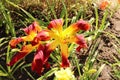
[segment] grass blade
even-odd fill
[[[98,11],[97,7],[95,7],[95,11],[96,23],[95,30],[99,29],[98,28],[98,19],[99,21]]]
[[[105,66],[105,64],[103,64],[96,73],[96,75],[91,79],[96,80],[97,80],[98,77],[101,72]]]
[[[6,2],[15,7],[21,10],[30,18],[34,21],[36,21],[36,20],[32,15],[22,8],[12,2],[11,2],[8,0],[6,0]]]
[[[0,9],[2,13],[5,20],[6,26],[6,32],[7,34],[11,33],[11,34],[14,38],[16,35],[14,26],[12,22],[10,13],[5,7],[2,3],[1,1],[0,4]]]
[[[23,68],[30,77],[32,80],[37,80],[26,70],[28,69]]]
[[[56,13],[54,8],[55,6],[54,7],[55,3],[54,2],[53,6],[52,6],[48,4],[52,2],[48,2],[51,0],[46,0],[47,2],[48,7],[49,7],[55,19],[57,19]]]
[[[68,27],[68,14],[66,6],[64,2],[64,0],[62,0],[62,2],[65,12],[65,27],[64,28]]]
[[[58,68],[54,68],[52,69],[39,78],[36,80],[46,80],[46,78],[54,74],[54,72],[58,70]]]

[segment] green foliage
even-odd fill
[[[16,35],[13,22],[12,21],[10,14],[10,11],[7,9],[5,7],[1,1],[0,4],[0,9],[2,16],[3,14],[4,22],[3,20],[4,24],[7,24],[5,25],[6,29],[6,32],[8,35],[10,32],[13,37],[17,36]],[[4,26],[3,25],[3,27],[4,27]]]

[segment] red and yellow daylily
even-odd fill
[[[68,44],[73,43],[74,43],[78,44],[77,51],[78,51],[82,48],[86,48],[87,46],[86,42],[85,41],[84,36],[80,34],[76,34],[81,30],[85,30],[83,31],[89,30],[90,26],[86,21],[80,20],[77,22],[71,25],[67,28],[63,30],[63,20],[61,19],[57,19],[52,21],[51,21],[49,25],[47,30],[42,30],[38,24],[39,23],[35,22],[28,27],[24,29],[23,29],[27,36],[25,36],[14,39],[11,40],[10,43],[11,48],[15,48],[18,43],[23,42],[23,45],[20,51],[14,55],[12,59],[8,64],[10,66],[14,65],[15,63],[23,58],[27,55],[34,50],[36,50],[36,52],[34,58],[32,62],[32,70],[38,73],[38,74],[42,74],[41,73],[45,68],[49,68],[50,66],[48,62],[47,61],[49,57],[51,52],[57,47],[60,46],[61,53],[62,57],[62,60],[61,67],[66,68],[64,67],[69,67],[70,65],[68,58],[69,56],[68,48]],[[48,40],[50,41],[46,44],[47,43],[42,41],[48,41]],[[30,43],[25,43],[28,42]]]
[[[23,28],[24,32],[28,35],[26,36],[25,36],[17,38],[11,40],[10,43],[11,48],[15,48],[18,43],[23,42],[24,42],[24,43],[20,51],[14,55],[12,59],[8,64],[10,66],[14,65],[14,64],[23,58],[35,49],[36,49],[36,51],[32,64],[32,70],[38,73],[39,74],[42,72],[43,68],[43,66],[47,66],[46,67],[50,64],[47,63],[47,58],[48,60],[49,55],[48,55],[46,59],[46,54],[51,54],[50,53],[50,51],[46,52],[46,50],[44,50],[48,47],[44,45],[42,45],[42,41],[49,40],[49,35],[47,31],[46,30],[42,30],[38,24],[39,23],[35,22],[28,27],[24,29]],[[26,44],[26,42],[30,42],[32,44]]]
[[[61,53],[62,57],[62,60],[61,67],[69,67],[70,65],[68,58],[69,54],[68,49],[68,45],[69,43],[73,43],[73,42],[79,45],[77,49],[78,51],[82,48],[88,47],[87,46],[87,45],[83,36],[84,35],[80,35],[76,33],[81,30],[87,31],[85,30],[89,30],[90,26],[86,21],[80,20],[77,22],[71,25],[67,28],[63,30],[63,20],[61,19],[57,19],[52,21],[51,21],[49,25],[48,26],[48,30],[50,37],[52,40],[53,41],[49,44],[48,49],[48,50],[52,51],[53,50],[57,47],[60,46]]]
[[[24,29],[23,28],[24,32],[28,35],[26,36],[25,36],[17,38],[11,40],[9,44],[10,44],[11,48],[15,48],[18,43],[23,42],[24,42],[24,44],[19,52],[14,55],[14,56],[8,65],[10,65],[10,66],[14,64],[19,60],[21,59],[29,53],[36,47],[34,46],[33,46],[30,44],[26,45],[25,42],[28,41],[32,41],[38,33],[39,31],[40,33],[41,29],[37,22],[35,22],[28,27]]]
[[[17,44],[21,42],[32,41],[37,34],[42,30],[40,26],[39,26],[37,22],[33,22],[33,24],[32,24],[28,27],[24,29],[23,29],[27,36],[16,38],[11,40],[10,43],[11,48],[15,48]]]

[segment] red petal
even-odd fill
[[[46,69],[49,69],[50,67],[50,65],[47,61],[45,64]]]
[[[63,22],[63,20],[61,19],[56,19],[52,21],[51,21],[49,25],[48,24],[48,29],[52,29],[52,28],[57,30],[59,30],[57,31],[62,30]]]
[[[43,30],[39,32],[32,42],[33,46],[34,45],[38,43],[40,42],[38,41],[45,41],[50,39],[48,32],[44,30]]]
[[[43,70],[43,61],[44,55],[42,50],[41,50],[35,54],[32,64],[32,70],[39,74],[40,75]]]
[[[25,57],[26,55],[32,51],[34,47],[33,47],[30,45],[25,45],[27,46],[23,46],[20,52],[19,52],[14,55],[12,59],[8,64],[8,66],[12,66],[13,65],[18,61]]]
[[[12,39],[9,44],[10,44],[11,48],[15,48],[17,44],[23,41],[23,39],[21,38],[15,38],[17,39]]]
[[[79,26],[77,26],[80,30],[84,30],[85,31],[90,29],[90,24],[87,22],[83,20],[79,20],[76,24]]]
[[[47,61],[50,55],[51,51],[50,49],[49,51],[47,46],[40,45],[38,48],[37,53],[35,55],[34,59],[32,63],[32,70],[36,72],[40,75],[43,71],[44,67],[48,68],[46,69],[50,68],[50,65]]]
[[[50,44],[45,44],[47,45],[39,45],[38,49],[37,50],[37,51],[41,51],[39,50],[43,51],[44,54],[44,58],[43,63],[45,64],[47,61],[50,55],[50,53],[54,50],[49,49]]]
[[[6,64],[9,66],[15,65],[14,64],[25,56],[26,56],[27,52],[19,52],[15,54],[10,62],[11,63]]]
[[[71,35],[76,33],[81,30],[84,30],[85,31],[90,29],[90,25],[85,21],[83,20],[79,20],[79,21],[71,25],[67,28],[65,29],[63,34]]]
[[[41,31],[41,29],[37,22],[33,22],[30,26],[24,29],[23,29],[25,33],[26,31],[26,34],[31,34],[29,33],[33,32],[37,33]]]
[[[64,44],[60,44],[61,53],[62,57],[62,62],[61,67],[66,68],[64,67],[69,67],[70,65],[68,58],[69,54],[68,49],[68,45],[63,43]]]
[[[61,67],[65,68],[70,66],[70,61],[69,63],[68,57],[67,57],[63,55],[62,56],[62,62]],[[63,52],[62,54],[64,54]]]
[[[75,42],[80,45],[79,46],[77,49],[77,51],[80,51],[81,48],[86,48],[87,46],[85,39],[83,35],[76,35],[76,37]]]
[[[76,49],[79,53],[82,48],[86,48],[87,46],[88,45],[85,44],[78,46]]]
[[[39,33],[38,34],[36,37],[40,40],[43,41],[49,40],[50,39],[49,34],[47,31],[43,30]]]
[[[44,61],[45,63],[48,59],[50,55],[50,53],[54,50],[49,48],[50,46],[50,44],[46,44],[45,46],[44,55]]]

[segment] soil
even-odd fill
[[[116,60],[113,58],[116,57],[120,62],[120,54],[116,49],[114,45],[114,44],[117,45],[117,46],[120,50],[120,44],[118,44],[118,43],[112,36],[105,34],[107,33],[102,33],[99,38],[98,40],[100,40],[100,42],[97,49],[98,49],[99,53],[97,57],[97,61],[96,61],[95,65],[101,65],[105,63],[106,64],[98,78],[98,80],[120,80],[119,78],[115,78],[113,75],[113,68],[109,65],[104,62],[106,62],[110,64],[112,64],[116,63]],[[120,40],[120,25],[119,27],[120,23],[120,9],[117,11],[116,11],[112,18],[110,18],[108,19],[110,23],[110,27],[109,25],[108,28],[104,31],[107,32],[113,35],[118,38],[119,42]],[[87,51],[81,53],[84,53],[82,54],[78,54],[78,58],[80,59],[80,63],[84,64],[88,56],[88,53],[86,53]],[[120,66],[116,66],[119,67],[116,69],[120,70]],[[91,45],[93,45],[94,41],[93,43],[88,43]],[[102,63],[100,62],[103,61]]]
[[[114,64],[116,62],[114,58],[115,56],[120,62],[120,53],[117,52],[115,48],[114,44],[118,46],[119,50],[120,48],[120,44],[118,44],[114,38],[105,34],[101,35],[101,41],[99,47],[99,54],[97,58],[99,60],[103,60],[108,62],[112,64]],[[112,16],[114,17],[110,18],[111,25],[106,29],[106,33],[107,32],[111,33],[119,39],[120,42],[120,25],[119,27],[120,23],[120,9]],[[99,76],[98,80],[120,80],[120,79],[117,79],[112,76],[112,72],[113,70],[111,69],[113,68],[108,65],[106,65],[102,71],[100,76]],[[119,68],[120,70],[120,65]]]

